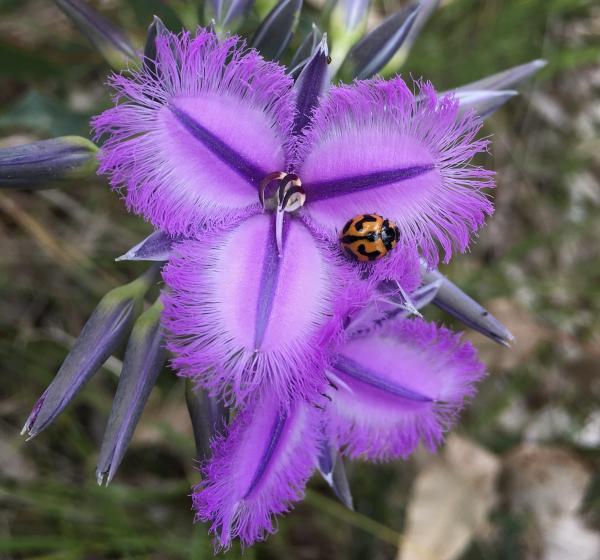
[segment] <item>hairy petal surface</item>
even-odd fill
[[[483,224],[485,216],[492,212],[492,205],[481,189],[493,186],[492,173],[468,163],[475,154],[486,150],[487,141],[474,138],[482,124],[473,114],[459,115],[459,103],[451,96],[438,97],[430,83],[418,84],[418,91],[414,94],[399,77],[388,81],[377,79],[332,88],[328,98],[315,112],[312,125],[300,142],[296,155],[296,171],[301,176],[307,195],[307,210],[312,220],[333,237],[342,229],[346,221],[357,215],[376,212],[397,222],[401,235],[400,244],[410,247],[419,247],[429,264],[438,260],[438,242],[443,249],[445,261],[450,258],[453,249],[466,250],[471,234]]]
[[[454,421],[466,398],[474,395],[474,385],[484,374],[484,367],[478,360],[474,349],[469,342],[461,342],[459,335],[419,319],[401,320],[386,323],[380,330],[356,337],[343,345],[334,359],[330,370],[332,383],[336,386],[328,392],[332,400],[328,407],[329,431],[348,456],[377,460],[408,456],[420,442],[432,451],[442,441],[444,433]]]
[[[101,153],[100,172],[110,175],[112,187],[125,189],[125,199],[129,208],[142,215],[160,229],[170,234],[196,235],[207,225],[225,225],[258,211],[258,186],[264,175],[285,168],[287,157],[286,143],[293,123],[294,103],[291,80],[280,65],[265,61],[256,51],[247,49],[237,36],[220,40],[212,32],[202,31],[193,39],[189,34],[157,36],[154,68],[143,68],[129,76],[113,75],[110,82],[116,92],[116,105],[93,120],[96,137],[106,137]]]
[[[165,322],[171,333],[170,348],[176,355],[173,362],[182,375],[194,378],[213,393],[223,394],[228,402],[241,402],[256,389],[270,387],[285,401],[300,396],[311,397],[323,386],[328,342],[340,332],[347,306],[353,298],[360,296],[360,283],[356,288],[354,274],[335,261],[302,223],[292,219],[285,221],[283,253],[279,258],[275,240],[275,216],[262,214],[250,218],[216,239],[211,233],[198,240],[185,241],[174,248],[174,253],[163,275],[172,293],[166,300]]]
[[[216,549],[229,548],[233,539],[238,537],[245,547],[276,531],[273,516],[289,511],[292,502],[302,499],[306,482],[316,466],[319,451],[318,444],[322,411],[303,401],[296,401],[287,411],[279,407],[277,394],[269,392],[243,409],[230,426],[226,435],[217,437],[212,446],[213,458],[203,469],[203,481],[194,491],[193,500],[198,520],[212,522],[211,531],[216,535]]]

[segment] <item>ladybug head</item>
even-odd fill
[[[400,234],[398,228],[395,223],[386,219],[383,224],[381,232],[381,239],[388,250],[389,250],[395,247],[399,239]]]

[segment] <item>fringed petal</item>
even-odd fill
[[[265,61],[256,51],[247,49],[237,36],[219,40],[215,34],[203,30],[193,39],[189,34],[160,36],[156,38],[155,70],[145,67],[127,76],[114,74],[109,82],[116,91],[115,98],[117,105],[95,118],[93,124],[97,137],[106,137],[101,153],[100,172],[110,175],[113,187],[126,189],[125,199],[129,208],[141,214],[158,228],[170,234],[196,235],[208,224],[226,225],[259,211],[258,188],[260,181],[268,174],[285,168],[287,157],[286,143],[291,131],[294,113],[294,97],[291,92],[292,82],[281,65]]]
[[[480,119],[471,114],[459,115],[459,104],[452,96],[438,97],[430,83],[418,84],[418,91],[414,94],[399,77],[388,82],[378,79],[332,88],[327,100],[316,110],[311,127],[301,140],[296,153],[296,171],[302,179],[307,198],[306,209],[313,221],[333,238],[350,218],[365,213],[377,213],[396,222],[401,234],[400,244],[410,247],[419,247],[427,261],[432,264],[438,261],[438,242],[444,251],[444,261],[449,259],[453,249],[466,250],[471,234],[483,224],[485,216],[492,213],[492,205],[481,189],[493,186],[492,173],[469,163],[475,154],[486,150],[488,142],[474,138],[481,127]]]
[[[278,396],[274,393],[268,393],[242,411],[231,424],[226,435],[217,437],[212,446],[213,458],[203,469],[204,480],[194,491],[193,500],[198,520],[211,522],[211,531],[216,535],[215,545],[217,549],[228,549],[233,539],[239,538],[244,547],[265,538],[276,530],[273,516],[288,512],[294,502],[302,499],[306,482],[315,468],[319,451],[318,440],[321,435],[320,423],[322,418],[322,410],[302,401],[296,401],[286,412],[278,406]]]
[[[466,398],[475,394],[474,384],[484,375],[484,367],[478,360],[474,349],[470,343],[461,341],[458,334],[419,319],[401,320],[386,323],[380,330],[353,339],[342,346],[333,361],[330,378],[334,387],[328,392],[332,400],[328,407],[329,428],[332,436],[349,456],[377,460],[408,456],[421,441],[431,451],[442,441],[444,433],[454,421]]]
[[[303,224],[295,219],[285,220],[283,254],[279,258],[275,238],[275,215],[262,214],[251,218],[215,239],[213,235],[179,243],[163,275],[172,293],[166,300],[165,322],[171,333],[170,349],[176,354],[173,363],[182,375],[194,378],[211,392],[222,394],[228,402],[243,402],[250,393],[259,388],[270,387],[285,401],[302,396],[309,398],[321,389],[325,381],[324,368],[328,355],[328,343],[340,333],[347,309],[355,299],[362,297],[360,282],[319,244]]]

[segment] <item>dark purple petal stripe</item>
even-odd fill
[[[279,413],[273,423],[269,437],[269,443],[262,456],[251,483],[242,499],[247,499],[258,485],[263,477],[279,443],[284,428],[287,420],[287,414],[283,413]]]
[[[279,257],[276,240],[275,230],[276,217],[273,213],[269,234],[267,234],[265,255],[262,266],[262,272],[259,295],[257,302],[257,307],[254,342],[255,349],[259,349],[263,341],[266,330],[271,313],[274,299],[278,284],[282,259],[284,257]],[[289,219],[284,221],[283,230],[283,246],[285,249],[285,242],[289,225]]]
[[[336,179],[323,181],[304,185],[307,195],[309,201],[329,199],[354,193],[360,191],[377,188],[391,184],[411,179],[431,171],[436,167],[433,165],[418,165],[409,167],[388,170],[353,176],[341,177]]]
[[[334,360],[332,367],[341,373],[351,377],[358,381],[396,396],[407,399],[420,402],[431,402],[434,400],[427,396],[400,385],[395,384],[384,380],[374,372],[364,367],[360,364],[349,358],[343,355],[338,355]]]
[[[271,170],[266,171],[255,165],[226,143],[224,142],[192,117],[186,112],[174,105],[169,105],[170,110],[184,128],[195,138],[199,141],[220,160],[248,182],[256,186]]]

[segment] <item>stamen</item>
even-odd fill
[[[422,314],[418,310],[414,304],[409,296],[401,286],[399,282],[396,281],[396,285],[398,289],[399,294],[403,301],[399,305],[411,314],[416,316],[422,318]]]
[[[263,212],[265,209],[265,192],[270,183],[274,181],[283,179],[287,174],[283,172],[273,172],[265,177],[260,181],[259,188],[259,199],[263,208]]]
[[[276,239],[278,254],[280,258],[283,256],[283,224],[285,211],[278,207],[276,215]]]
[[[261,179],[259,186],[259,198],[264,212],[267,208],[267,203],[269,202],[268,208],[271,209],[274,202],[277,208],[275,225],[276,241],[278,255],[281,259],[283,252],[283,233],[284,213],[289,212],[294,212],[303,206],[306,200],[306,195],[299,177],[294,173],[274,172]],[[266,200],[265,195],[266,190],[270,184],[275,181],[279,181],[279,186],[274,197],[271,199]]]

